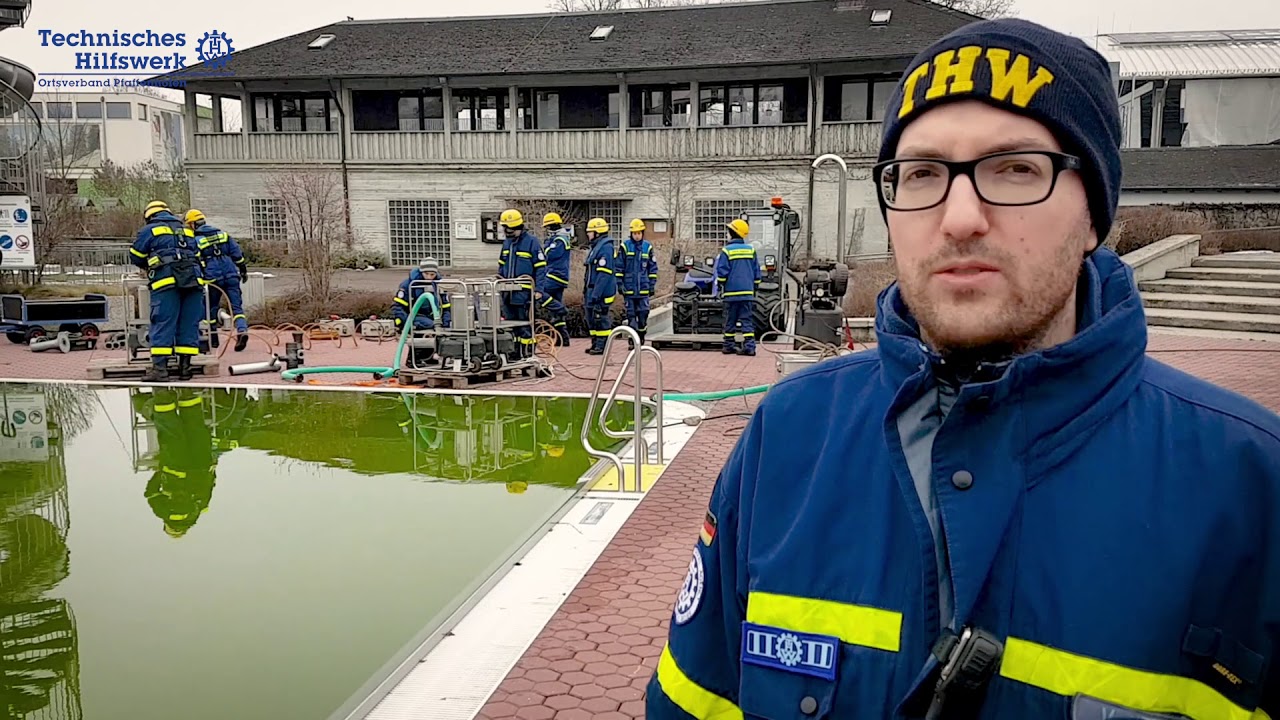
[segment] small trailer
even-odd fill
[[[68,332],[73,340],[89,341],[92,346],[100,334],[99,323],[107,323],[109,319],[109,304],[106,296],[99,294],[87,294],[82,298],[54,298],[29,300],[19,294],[0,295],[0,330],[14,344],[28,344],[33,340],[45,339],[51,332]]]

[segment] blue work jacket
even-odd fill
[[[208,224],[204,224],[194,230],[197,240],[197,245],[202,261],[206,279],[214,282],[230,280],[248,272],[241,248],[238,244],[228,233]]]
[[[451,305],[448,294],[440,291],[438,281],[441,277],[437,275],[437,281],[427,281],[419,269],[414,268],[406,279],[401,282],[393,301],[392,313],[399,326],[407,318],[412,307],[424,292],[430,292],[439,306],[442,324],[446,327],[451,326]],[[419,308],[416,320],[423,318],[432,318],[433,312],[430,299]]]
[[[631,297],[650,296],[656,286],[658,278],[658,266],[654,255],[653,246],[646,240],[642,239],[638,245],[634,240],[628,238],[622,241],[618,258],[616,275],[622,295]]]
[[[516,278],[527,275],[533,278],[533,283],[524,285],[526,289],[507,293],[508,303],[512,305],[525,305],[531,302],[531,290],[540,289],[544,286],[547,263],[540,241],[527,230],[515,238],[505,238],[500,254],[498,275],[503,278]]]
[[[718,477],[647,697],[647,718],[921,718],[931,702],[940,664],[931,651],[946,625],[939,597],[951,594],[955,629],[978,628],[1001,642],[1003,653],[978,709],[942,718],[1099,720],[1166,713],[1195,720],[1258,720],[1280,712],[1280,417],[1248,400],[1146,356],[1147,323],[1132,271],[1105,247],[1083,264],[1078,333],[1063,345],[1017,357],[981,381],[961,385],[936,435],[926,472],[944,533],[949,593],[942,592],[934,539],[905,453],[898,418],[931,390],[940,360],[926,348],[895,284],[880,294],[876,349],[822,362],[777,382],[757,409]]]
[[[151,290],[155,291],[186,284],[187,276],[194,275],[196,280],[203,283],[204,277],[200,270],[197,242],[194,232],[168,211],[162,211],[153,215],[151,219],[138,233],[130,249],[130,258],[134,265],[147,270]]]
[[[761,271],[754,246],[747,244],[744,240],[735,238],[726,243],[717,256],[715,270],[720,296],[727,302],[740,302],[753,300],[756,287],[761,281]]]
[[[546,240],[543,248],[546,261],[545,288],[551,290],[563,289],[569,286],[571,254],[570,240],[567,234],[562,230],[550,235]]]
[[[613,303],[617,292],[617,260],[615,256],[613,240],[607,234],[597,238],[585,261],[584,294],[584,304],[599,307]]]

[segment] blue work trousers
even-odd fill
[[[549,316],[549,320],[559,335],[559,345],[568,347],[570,338],[567,329],[567,309],[563,302],[564,287],[557,287],[544,292],[540,305],[543,311]]]
[[[647,328],[647,323],[650,311],[650,296],[624,296],[626,308],[628,323],[640,336],[643,341]]]
[[[588,305],[584,306],[585,317],[591,336],[592,350],[603,350],[605,346],[612,329],[612,321],[609,307],[605,305]]]
[[[534,342],[530,325],[530,304],[514,304],[504,300],[502,307],[502,314],[505,321],[519,321],[523,324],[511,328],[516,341],[518,358],[526,358],[531,356]]]
[[[150,325],[148,333],[153,364],[157,366],[166,366],[170,355],[199,355],[199,325],[205,314],[204,294],[200,288],[181,288],[171,287],[150,292]]]
[[[749,300],[741,301],[725,301],[724,306],[724,349],[736,349],[736,335],[740,333],[744,337],[743,349],[749,352],[754,352],[756,347],[753,320],[753,313],[754,303]]]

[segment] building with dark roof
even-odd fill
[[[271,174],[305,167],[331,171],[349,205],[351,223],[360,240],[400,267],[429,254],[449,266],[489,266],[497,257],[495,216],[512,201],[550,200],[570,210],[580,222],[599,214],[621,233],[632,216],[649,220],[650,237],[718,240],[727,220],[778,195],[802,212],[804,245],[815,257],[883,251],[887,244],[867,171],[879,146],[882,112],[908,60],[931,41],[977,18],[922,0],[776,0],[613,12],[339,22],[232,54],[223,69],[197,65],[156,79],[186,81],[187,113],[194,118],[197,94],[218,100],[210,133],[189,122],[187,157],[194,204],[219,225],[242,236],[274,241],[287,233],[280,204],[268,189]],[[850,165],[847,237],[836,247],[837,171],[830,165],[812,171],[811,160],[824,152],[839,153]],[[226,133],[221,112],[227,101],[240,101],[244,127]]]

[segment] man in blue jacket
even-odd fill
[[[647,697],[647,718],[1073,718],[1173,718],[1255,720],[1280,716],[1280,420],[1256,403],[1147,358],[1144,309],[1131,269],[1099,243],[1112,227],[1121,181],[1119,112],[1107,62],[1085,43],[1023,20],[969,24],[914,59],[887,108],[881,158],[872,175],[893,243],[898,280],[879,295],[876,349],[818,363],[777,383],[760,405],[718,477]]]
[[[205,314],[203,278],[194,231],[184,226],[163,201],[151,201],[144,211],[145,225],[138,233],[130,251],[132,263],[146,271],[148,279],[150,311],[148,335],[152,365],[142,377],[143,382],[167,382],[169,378],[168,361],[177,354],[179,380],[192,379],[191,358],[199,353],[200,326]]]
[[[184,218],[186,225],[196,234],[206,285],[212,285],[226,297],[233,313],[233,321],[237,334],[234,350],[239,353],[244,350],[249,339],[247,320],[244,312],[241,289],[241,283],[247,280],[247,264],[238,243],[227,233],[209,224],[201,210],[189,209]],[[220,297],[210,297],[208,323],[210,331],[210,346],[218,347],[218,336],[216,330]]]
[[[504,242],[500,253],[498,276],[504,278],[532,277],[533,283],[523,285],[521,289],[504,293],[502,304],[502,315],[507,320],[530,322],[530,314],[533,301],[543,299],[540,288],[544,287],[547,263],[540,241],[525,228],[522,214],[517,209],[508,209],[501,214],[499,223],[504,232]],[[512,328],[516,340],[518,358],[527,358],[533,356],[534,344],[531,327],[527,324]]]
[[[570,235],[563,227],[563,219],[558,213],[552,212],[545,215],[543,221],[543,228],[546,234],[543,245],[543,249],[547,264],[545,278],[545,284],[542,290],[543,297],[539,302],[541,308],[551,317],[551,323],[558,333],[558,345],[567,347],[571,341],[567,328],[567,309],[563,303],[563,295],[569,284],[571,255],[571,246]]]
[[[614,243],[609,234],[609,226],[603,218],[590,219],[587,225],[587,235],[593,246],[585,259],[584,294],[584,315],[591,335],[592,345],[586,352],[592,355],[603,354],[608,337],[612,330],[611,307],[617,293],[616,262]]]
[[[726,354],[740,353],[747,356],[755,356],[756,350],[753,317],[755,291],[762,277],[754,246],[747,244],[745,240],[749,233],[749,227],[746,221],[739,218],[727,224],[728,240],[717,256],[715,271],[717,285],[724,304],[724,334],[722,352]],[[743,344],[740,350],[737,342],[737,334],[742,334]]]
[[[425,292],[431,293],[439,307],[442,327],[450,327],[451,306],[447,294],[440,291],[438,283],[440,274],[438,262],[433,258],[428,257],[421,261],[400,284],[393,300],[392,311],[393,320],[397,331],[401,330],[413,306],[421,295]],[[414,317],[413,326],[415,330],[430,330],[435,328],[435,320],[431,300],[426,300]]]
[[[636,218],[630,222],[630,237],[622,242],[618,258],[616,275],[625,302],[628,324],[639,334],[640,342],[644,342],[650,310],[650,300],[658,280],[658,267],[652,246],[644,237],[646,226],[643,220]]]

